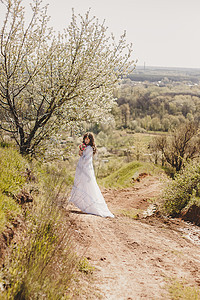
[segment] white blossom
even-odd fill
[[[101,25],[96,17],[90,17],[90,10],[83,16],[77,15],[72,10],[72,19],[70,25],[64,30],[62,34],[54,35],[52,29],[48,27],[49,18],[47,14],[47,7],[42,5],[42,0],[31,1],[32,17],[29,24],[25,26],[25,11],[22,5],[23,0],[4,0],[2,5],[6,5],[6,13],[4,23],[1,30],[0,51],[0,104],[1,128],[11,134],[20,148],[21,153],[32,153],[37,152],[41,143],[60,131],[68,128],[74,124],[78,125],[81,121],[99,120],[105,118],[106,113],[110,111],[114,102],[113,93],[114,85],[126,75],[133,63],[130,59],[132,46],[125,43],[125,32],[117,43],[112,35],[108,36],[104,21]]]

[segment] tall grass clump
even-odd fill
[[[67,219],[55,203],[57,199],[52,199],[49,195],[49,199],[38,199],[32,208],[26,212],[25,225],[25,231],[19,244],[13,243],[9,249],[4,263],[3,274],[3,278],[6,288],[3,294],[4,299],[56,299],[69,299],[71,283],[74,277],[78,263],[77,257],[72,246],[70,228]]]
[[[176,174],[174,180],[171,180],[164,191],[163,197],[164,201],[163,207],[167,213],[173,216],[180,213],[186,206],[191,204],[195,202],[196,204],[200,205],[199,196],[200,198],[200,162],[189,162],[181,172]]]
[[[13,221],[20,213],[21,215],[21,208],[16,202],[13,198],[7,196],[1,192],[0,193],[0,233],[2,233],[5,228],[6,224]]]
[[[37,173],[37,177],[40,185],[40,189],[41,189],[47,193],[48,196],[49,192],[53,197],[58,197],[56,196],[58,192],[58,191],[63,194],[65,194],[71,190],[71,187],[74,181],[74,178],[69,170],[68,166],[69,165],[64,162],[56,161],[55,162],[45,163],[35,162],[34,166],[31,168]]]
[[[0,187],[1,191],[5,194],[13,194],[19,192],[19,191],[24,184],[26,180],[26,178],[24,175],[25,170],[27,165],[27,161],[18,153],[18,151],[10,147],[8,148],[0,148],[0,170],[1,168],[0,177]]]
[[[0,233],[4,230],[6,224],[14,219],[21,212],[21,208],[17,202],[15,201],[15,197],[20,190],[21,190],[24,185],[26,181],[25,170],[26,170],[27,162],[17,151],[11,147],[0,148]]]

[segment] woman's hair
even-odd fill
[[[95,154],[97,149],[96,148],[95,142],[94,141],[94,137],[92,133],[91,133],[88,132],[84,134],[83,138],[83,142],[85,145],[85,139],[87,136],[90,140],[89,144],[93,149],[93,154]]]

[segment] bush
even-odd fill
[[[186,207],[192,201],[196,198],[200,197],[200,162],[189,162],[185,167],[181,172],[182,173],[177,173],[174,178],[174,180],[171,180],[164,192],[164,208],[169,215],[175,216],[175,215],[180,213],[182,209]]]

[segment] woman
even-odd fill
[[[92,133],[86,133],[83,138],[83,144],[79,146],[80,148],[79,152],[80,158],[77,165],[74,183],[71,194],[71,197],[69,201],[75,204],[82,211],[86,213],[92,214],[104,217],[115,217],[109,210],[101,192],[95,178],[94,170],[92,160],[93,160],[93,156],[96,152],[96,148],[94,140]]]

